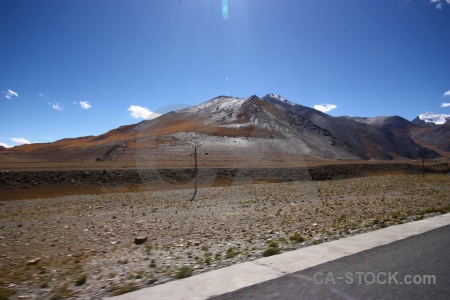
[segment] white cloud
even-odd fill
[[[55,104],[51,104],[52,108],[56,110],[63,110],[63,106],[59,103],[53,103]]]
[[[450,107],[450,103],[443,102],[441,105],[441,107]]]
[[[445,3],[450,4],[450,0],[429,0],[428,2],[431,4],[435,5],[435,8],[439,10],[442,10],[443,6]]]
[[[445,96],[450,96],[450,90],[449,90],[445,92],[444,95]],[[449,1],[450,1],[450,0],[449,0]]]
[[[84,109],[88,109],[92,107],[92,105],[87,101],[80,101],[79,103],[82,108]]]
[[[133,105],[129,105],[131,106],[126,110],[130,111],[131,116],[136,119],[142,118],[143,119],[148,119],[148,120],[156,118],[160,116],[161,114],[150,111],[148,108],[144,107],[137,106]]]
[[[20,145],[25,144],[31,144],[31,142],[26,139],[22,138],[10,138],[11,141]]]
[[[13,98],[11,97],[19,97],[18,93],[12,90],[8,89],[8,91],[6,92],[2,92],[6,94],[5,97],[6,98],[10,100]]]
[[[7,148],[11,147],[8,145],[8,144],[0,142],[0,146]]]
[[[326,112],[328,112],[336,108],[337,108],[337,106],[333,104],[329,104],[327,103],[325,104],[320,104],[314,105],[314,107],[315,109],[325,113]]]

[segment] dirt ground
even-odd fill
[[[192,189],[183,188],[99,194],[86,194],[24,200],[5,199],[0,202],[0,299],[98,299],[169,281],[237,263],[393,225],[416,220],[450,211],[450,177],[442,173],[426,174],[424,179],[419,171],[410,174],[384,175],[316,181],[307,178],[299,181],[250,184],[246,181],[236,181],[236,174],[227,186],[216,186],[211,182],[200,189],[195,200],[191,201]]]

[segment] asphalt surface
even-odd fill
[[[260,300],[269,299],[399,299],[450,299],[450,226],[446,226],[413,236],[386,245],[380,246],[303,270],[285,275],[281,277],[243,288],[233,292],[208,298],[213,300],[238,299],[256,299]]]

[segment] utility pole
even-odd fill
[[[197,150],[197,145],[196,147],[195,145],[194,152],[195,153],[191,153],[191,157],[194,157],[195,169],[195,180],[194,178],[195,185],[195,189],[194,194],[191,200],[191,201],[194,200],[195,197],[197,193],[197,189],[198,173],[198,166],[197,159],[198,155]],[[206,155],[210,155],[207,152],[203,154]],[[198,146],[199,148],[200,146],[200,145]]]
[[[192,201],[193,201],[197,193],[197,179],[198,175],[197,160],[197,146],[195,146],[194,153],[191,153],[191,157],[194,156],[195,165],[194,172],[195,177],[194,181],[195,183],[195,187],[194,194],[191,200]]]

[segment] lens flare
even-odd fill
[[[228,0],[222,0],[222,15],[224,20],[227,20],[229,16],[229,9]]]

